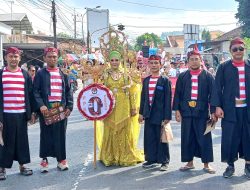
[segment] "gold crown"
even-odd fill
[[[115,50],[121,53],[123,59],[126,60],[126,58],[128,54],[128,45],[127,38],[123,32],[112,29],[109,30],[109,31],[103,34],[100,38],[100,48],[103,56],[104,56],[107,62],[109,55],[109,53],[114,50]]]

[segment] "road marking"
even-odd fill
[[[80,182],[82,177],[88,166],[92,161],[93,159],[93,152],[92,154],[88,154],[87,157],[84,162],[83,167],[79,172],[77,177],[75,181],[71,190],[77,190],[79,183]]]

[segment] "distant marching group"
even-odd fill
[[[213,146],[211,133],[204,135],[208,119],[217,122],[221,118],[222,133],[221,146],[221,161],[227,163],[227,167],[223,174],[226,179],[233,176],[235,172],[234,163],[239,157],[245,159],[245,166],[244,173],[249,180],[250,177],[250,60],[244,60],[245,44],[241,38],[234,38],[230,44],[231,59],[219,65],[215,78],[211,73],[201,67],[202,63],[201,55],[196,47],[187,56],[189,69],[179,74],[177,81],[174,96],[172,103],[171,83],[168,77],[160,74],[161,66],[161,56],[153,55],[149,57],[148,64],[151,74],[143,80],[139,108],[133,107],[133,101],[126,101],[128,84],[124,89],[125,77],[120,69],[121,55],[118,51],[111,52],[109,56],[110,68],[109,75],[105,83],[115,95],[117,99],[116,108],[108,118],[104,120],[104,128],[103,141],[100,152],[100,159],[106,166],[115,165],[127,166],[134,165],[145,160],[141,167],[148,168],[161,163],[160,171],[168,170],[170,159],[169,144],[161,141],[162,126],[170,122],[174,109],[176,121],[181,123],[181,162],[187,163],[178,170],[185,172],[195,168],[193,161],[194,157],[201,158],[204,172],[211,174],[217,172],[209,165],[213,161]],[[73,95],[68,78],[57,66],[58,52],[56,48],[51,47],[44,49],[44,60],[48,67],[39,70],[33,80],[27,72],[18,66],[21,58],[21,51],[14,47],[9,47],[5,53],[6,67],[0,70],[0,180],[6,180],[6,168],[11,168],[14,160],[18,161],[21,174],[26,176],[33,175],[33,170],[24,165],[30,162],[30,157],[27,127],[28,121],[33,122],[39,115],[40,129],[40,156],[42,160],[40,164],[42,172],[48,172],[48,157],[55,157],[58,163],[57,167],[63,171],[68,169],[65,142],[67,119],[73,108]],[[140,153],[134,145],[131,136],[131,122],[130,117],[134,117],[137,113],[140,124],[144,121],[144,154]],[[46,123],[45,118],[49,110],[63,105],[66,119],[52,124]],[[121,119],[116,122],[117,117]]]

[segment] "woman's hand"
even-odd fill
[[[143,123],[144,118],[143,117],[140,113],[138,120],[139,123]]]
[[[135,109],[131,109],[131,115],[132,117],[136,115],[137,114],[137,110]]]

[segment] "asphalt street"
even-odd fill
[[[183,165],[180,160],[180,125],[174,121],[171,122],[174,135],[174,140],[170,145],[171,158],[169,170],[166,172],[159,171],[159,166],[151,169],[142,169],[141,164],[131,167],[105,167],[99,161],[95,170],[93,166],[93,122],[84,120],[75,106],[74,110],[70,117],[67,132],[67,158],[70,167],[68,171],[60,172],[56,167],[56,160],[49,157],[49,172],[45,174],[40,173],[39,143],[40,133],[38,123],[29,127],[29,136],[31,157],[32,161],[28,166],[33,169],[34,174],[28,177],[19,175],[18,165],[15,161],[12,168],[7,170],[7,180],[0,182],[0,190],[89,190],[121,190],[134,189],[157,190],[177,189],[178,190],[213,190],[217,189],[224,190],[247,190],[250,186],[250,182],[244,177],[244,161],[240,160],[236,162],[236,172],[234,177],[230,179],[225,179],[221,176],[226,166],[225,164],[220,162],[220,148],[221,134],[220,123],[218,123],[216,129],[213,131],[214,157],[215,162],[211,165],[217,170],[216,174],[208,174],[204,173],[199,159],[195,159],[195,163],[196,169],[188,172],[181,172],[177,169]],[[143,149],[143,127],[142,125],[139,143],[139,147]],[[75,99],[78,96],[76,92]]]

